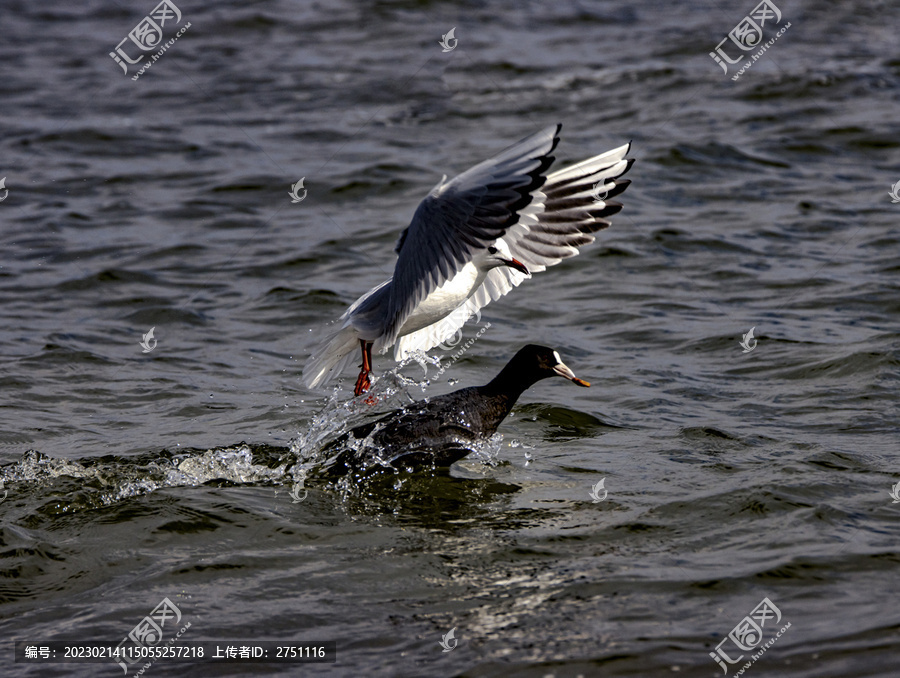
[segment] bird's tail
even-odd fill
[[[303,370],[302,382],[308,388],[315,388],[326,384],[341,373],[352,360],[355,351],[359,345],[359,338],[355,329],[351,326],[346,326],[330,337],[328,341],[319,346],[307,362]]]

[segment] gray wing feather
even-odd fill
[[[593,233],[611,226],[607,218],[622,210],[622,204],[609,200],[625,191],[631,181],[619,179],[634,163],[625,157],[630,149],[628,144],[549,175],[542,189],[535,192],[533,202],[521,212],[519,221],[509,229],[504,239],[514,257],[524,263],[531,273],[539,272],[579,253],[579,248],[594,241]],[[506,294],[528,277],[509,266],[491,269],[482,285],[465,303],[463,317],[467,317]],[[597,201],[594,186],[606,193],[605,199]]]
[[[488,246],[518,222],[521,211],[531,203],[533,194],[546,182],[545,172],[554,159],[550,154],[558,142],[559,124],[527,137],[494,157],[475,166],[448,182],[441,181],[419,205],[408,228],[403,232],[397,246],[398,257],[385,310],[385,328],[382,345],[387,348],[396,341],[398,331],[415,307],[431,292],[456,275],[477,250]]]

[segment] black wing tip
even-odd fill
[[[613,189],[611,189],[607,195],[607,199],[611,199],[623,194],[633,181],[626,179],[615,179],[614,182],[615,185]]]
[[[616,201],[606,201],[603,208],[592,210],[588,210],[588,213],[594,218],[602,218],[613,216],[621,212],[625,205]]]

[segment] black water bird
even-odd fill
[[[531,344],[520,349],[495,378],[486,385],[464,388],[448,394],[418,401],[374,421],[355,427],[328,446],[327,453],[338,453],[337,459],[322,473],[327,476],[342,476],[352,472],[367,475],[374,471],[430,465],[448,466],[472,452],[474,446],[493,435],[523,392],[540,380],[555,376],[561,376],[581,386],[588,387],[589,383],[576,377],[572,370],[564,364],[556,351],[547,347]]]

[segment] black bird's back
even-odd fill
[[[331,449],[345,447],[332,470],[341,474],[344,470],[364,468],[376,464],[389,463],[393,465],[430,461],[436,465],[448,465],[470,453],[474,445],[493,435],[511,407],[507,397],[501,394],[485,394],[483,386],[464,388],[449,394],[415,402],[374,421],[356,427],[333,443]],[[356,441],[365,440],[361,447]]]

